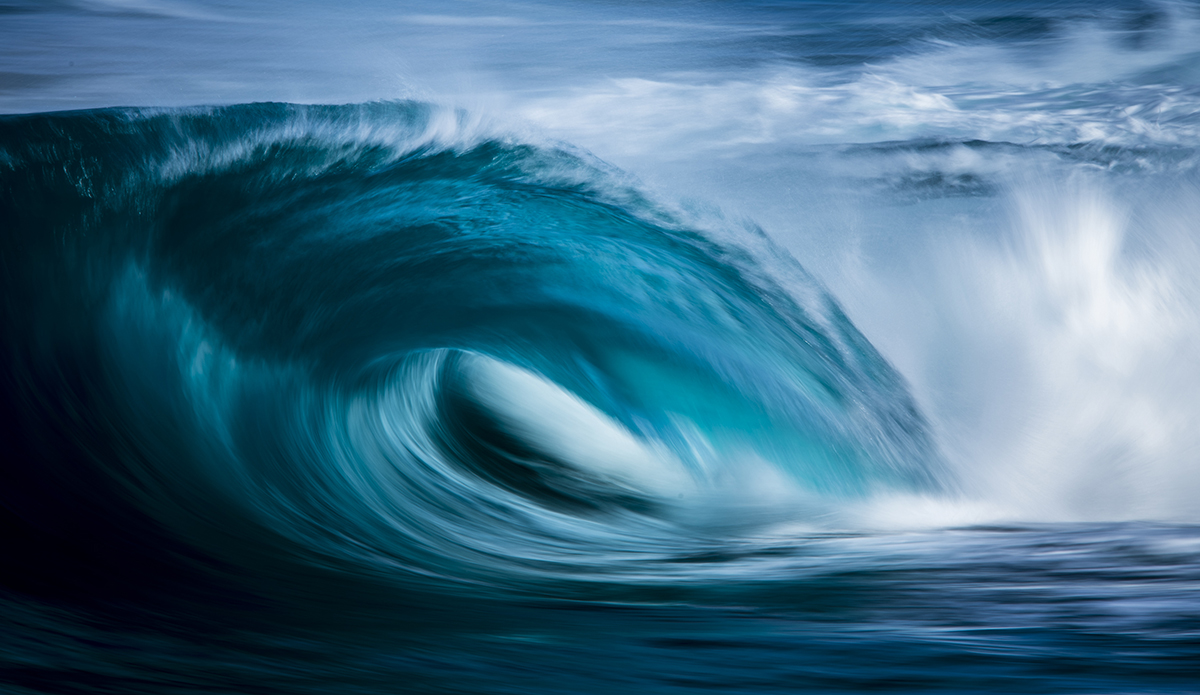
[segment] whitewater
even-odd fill
[[[1200,693],[1200,275],[1200,6],[1193,2],[712,3],[298,2],[212,0],[0,0],[0,538],[0,684],[7,693],[226,693],[893,692]]]

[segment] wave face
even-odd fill
[[[568,575],[645,572],[640,552],[672,553],[687,545],[697,526],[745,525],[736,502],[769,484],[791,510],[883,490],[937,490],[946,483],[923,422],[900,380],[821,289],[793,265],[810,290],[805,305],[771,281],[745,251],[717,244],[638,193],[616,172],[573,152],[469,135],[459,113],[405,102],[361,107],[250,106],[170,112],[96,111],[57,116],[8,118],[3,122],[5,259],[9,262],[6,370],[10,462],[54,450],[20,473],[33,479],[4,487],[13,504],[43,518],[68,514],[98,475],[167,536],[216,561],[251,552],[236,540],[270,534],[283,562],[330,563],[350,573],[388,573],[402,583],[472,582],[509,590]],[[114,522],[112,533],[132,543],[143,531]],[[87,479],[51,482],[87,466]]]

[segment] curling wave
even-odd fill
[[[489,134],[462,113],[406,102],[334,108],[267,104],[180,111],[108,110],[0,119],[5,317],[5,505],[23,524],[44,528],[84,507],[98,519],[93,532],[114,546],[153,532],[225,567],[257,563],[318,566],[397,581],[519,588],[540,578],[642,574],[645,560],[686,552],[691,537],[748,523],[770,497],[773,518],[801,518],[827,505],[881,491],[934,491],[951,485],[904,383],[813,280],[778,253],[792,284],[786,290],[762,271],[751,252],[722,243],[642,194],[619,173],[579,152]]]

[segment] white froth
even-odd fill
[[[1200,290],[1191,275],[1197,261],[1190,190],[1164,193],[1153,210],[1132,210],[1098,179],[1029,181],[1011,194],[1008,216],[992,223],[1010,229],[997,240],[980,220],[976,229],[923,242],[906,274],[872,274],[870,267],[845,287],[851,301],[875,304],[862,313],[869,333],[910,378],[941,433],[943,444],[986,516],[1000,510],[1003,518],[1033,520],[1192,519],[1200,517],[1200,440],[1194,424],[1200,420],[1200,365],[1193,348],[1200,340]],[[1130,248],[1135,231],[1142,245]]]

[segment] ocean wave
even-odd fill
[[[233,564],[270,538],[282,563],[332,567],[418,585],[471,582],[514,590],[540,579],[642,575],[645,559],[683,553],[696,538],[768,520],[801,520],[823,506],[880,492],[935,492],[953,484],[900,377],[859,334],[828,295],[780,252],[774,258],[804,282],[786,292],[759,269],[752,253],[702,235],[608,167],[576,152],[497,138],[460,112],[402,102],[344,107],[303,107],[274,104],[176,111],[115,110],[7,118],[2,121],[6,281],[8,335],[5,368],[10,464],[40,483],[86,471],[113,492],[98,504],[133,509],[185,548]],[[36,495],[34,517],[55,516],[81,489],[22,482],[5,485],[5,497]],[[35,465],[27,453],[59,437],[64,448]],[[145,534],[117,523],[108,533]]]

